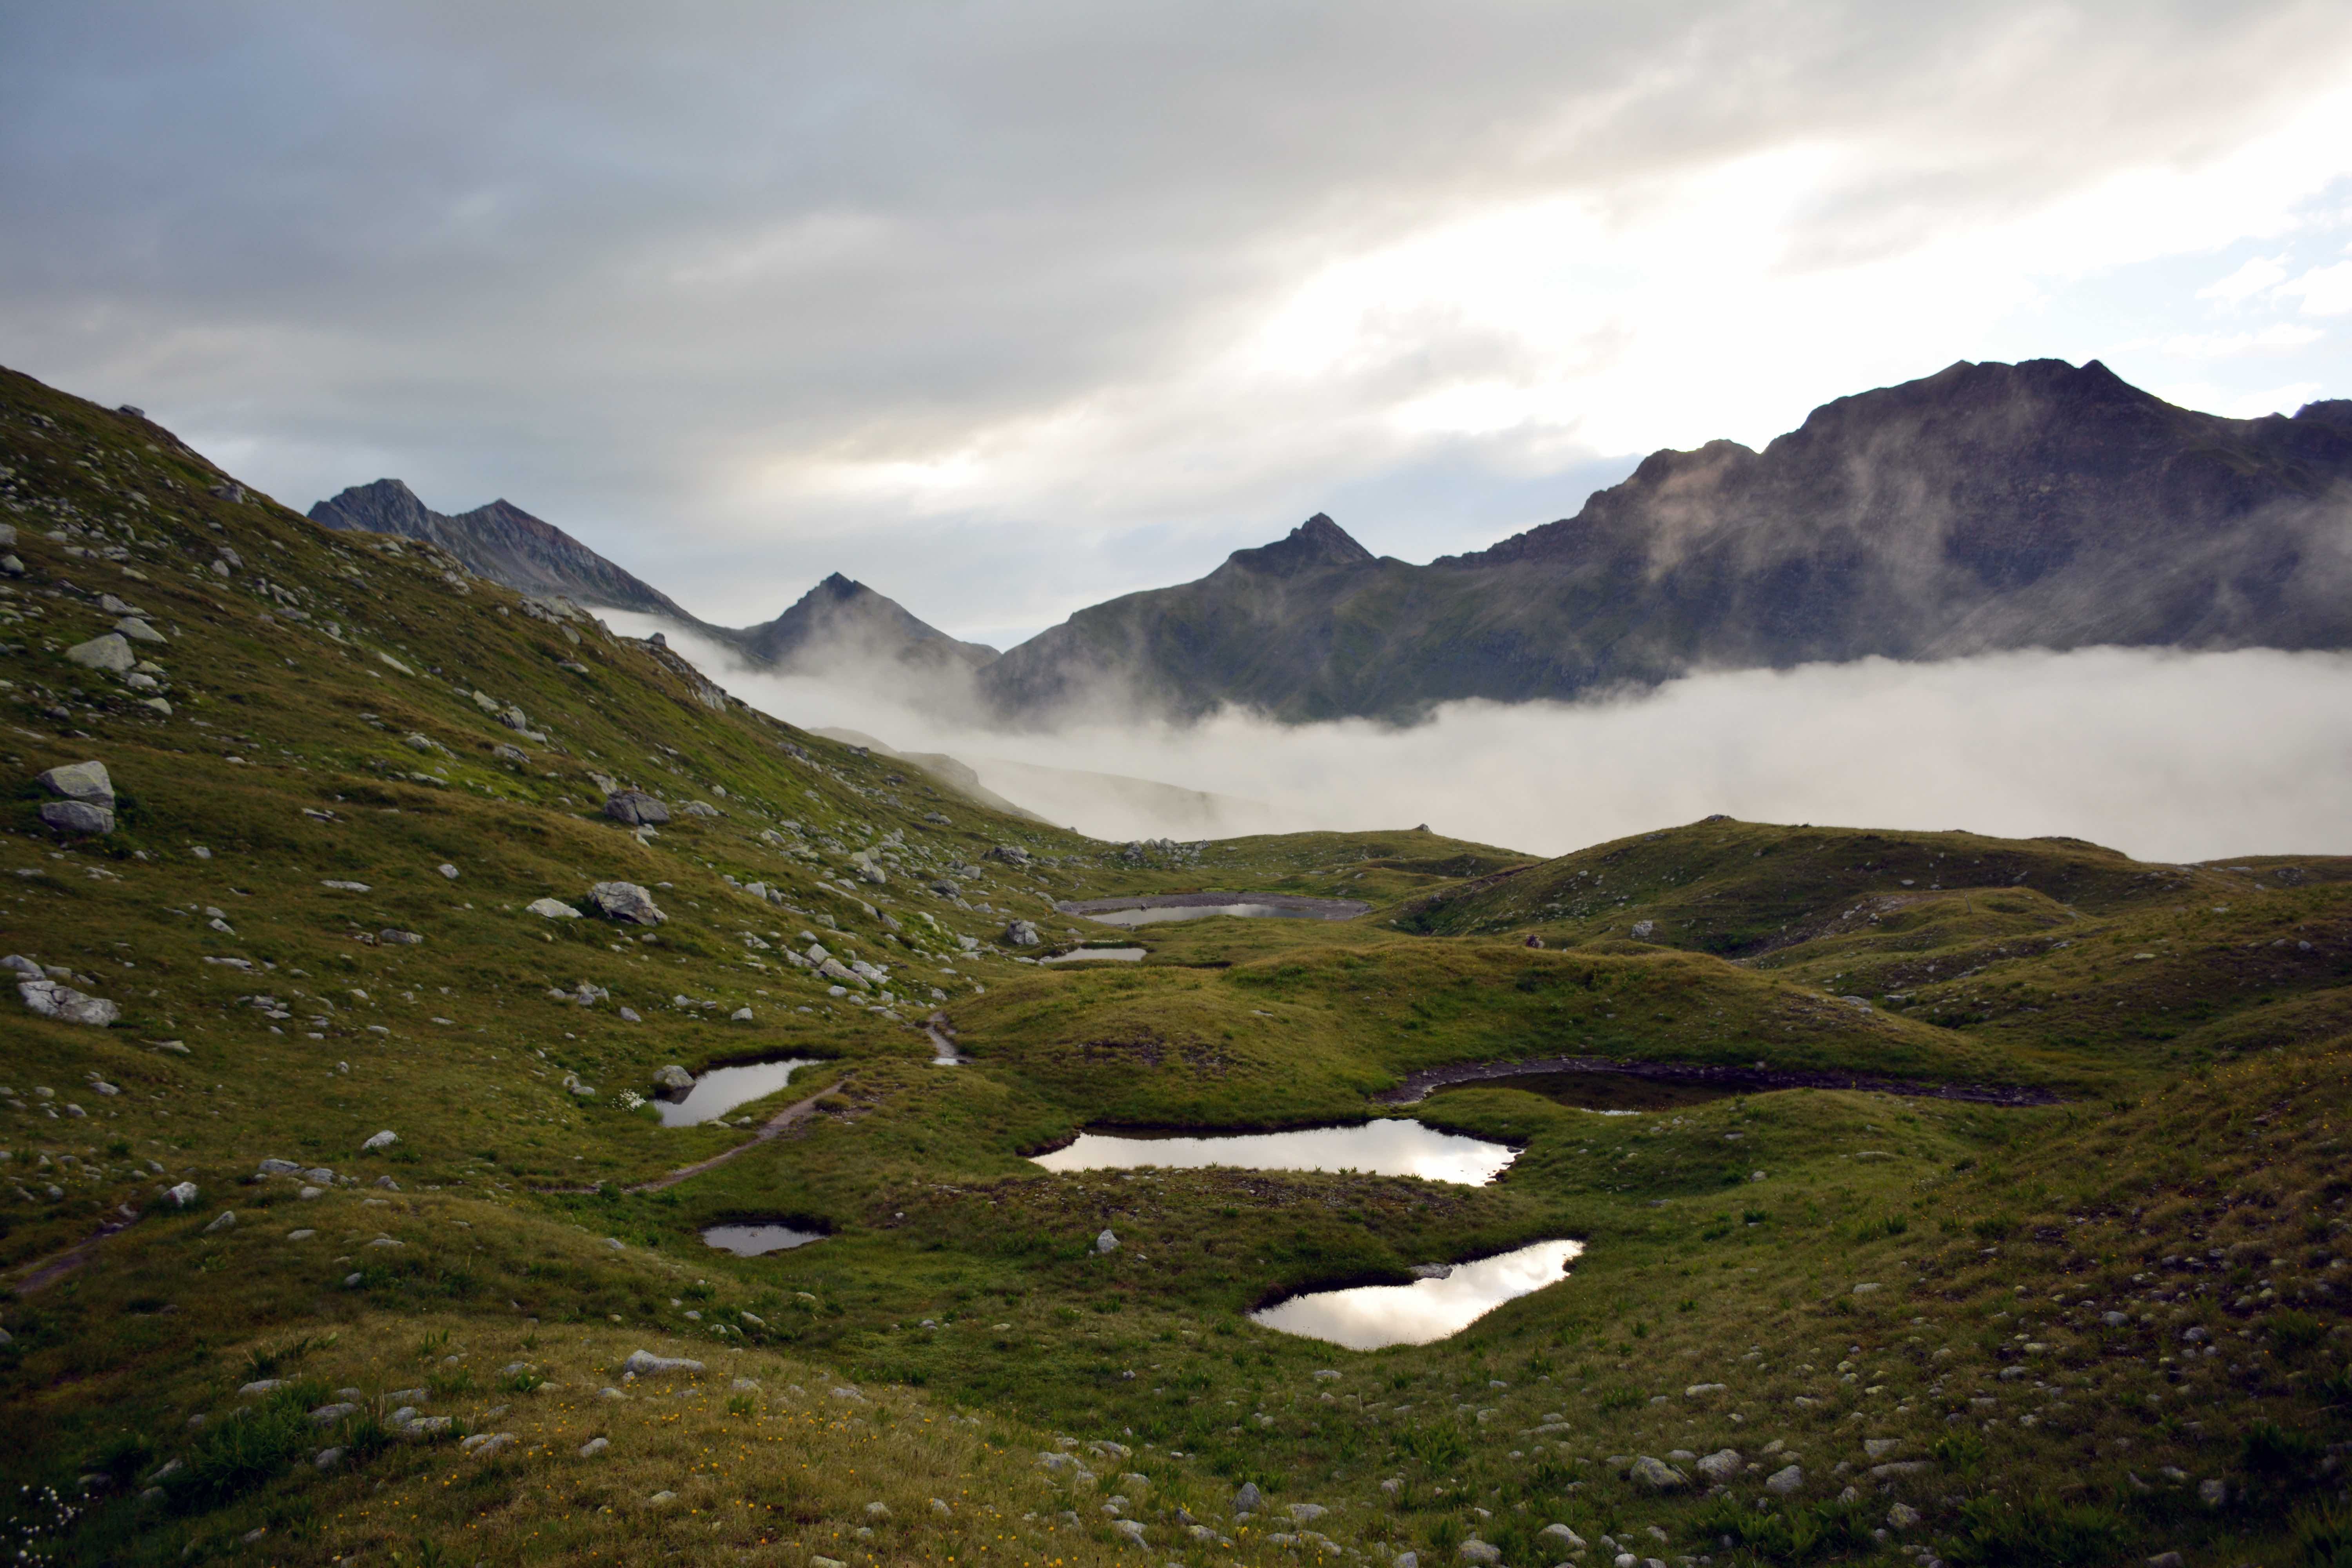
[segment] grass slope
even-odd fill
[[[447,1563],[662,1558],[697,1563],[1455,1561],[1475,1539],[1509,1563],[2032,1563],[2343,1561],[2346,1368],[2347,863],[2273,856],[2202,868],[2145,866],[2087,844],[1704,822],[1541,863],[1412,831],[1115,847],[973,807],[888,764],[747,710],[674,658],[559,605],[519,599],[410,544],[320,531],[234,483],[152,424],[0,378],[0,500],[24,574],[3,583],[1,942],[123,1008],[103,1030],[0,1012],[2,1529],[21,1562]],[[2037,1086],[2064,1102],[2026,1110],[1828,1089],[1706,1094],[1574,1078],[1444,1089],[1409,1113],[1519,1151],[1488,1188],[1343,1173],[1152,1171],[1051,1176],[1022,1157],[1088,1125],[1272,1127],[1392,1114],[1374,1097],[1424,1068],[1560,1056]],[[1355,1353],[1261,1328],[1246,1311],[1300,1288],[1376,1281],[1557,1236],[1587,1243],[1573,1276],[1430,1346]],[[1017,917],[1058,946],[1112,934],[1058,916],[1057,899],[1210,888],[1361,897],[1360,921],[1207,920],[1138,930],[1140,965],[1039,967],[1004,937]],[[819,1064],[722,1123],[666,1130],[641,1101],[656,1069],[787,1055]],[[42,826],[39,770],[95,757],[117,781],[119,830],[93,841]],[[62,657],[120,619],[101,594],[140,607],[164,635],[144,689]],[[527,911],[616,879],[646,886],[668,918],[656,929]],[[707,1225],[787,1218],[825,1239],[753,1259],[704,1247]],[[674,818],[644,838],[601,816],[608,783],[657,791]],[[872,973],[840,985],[786,956],[814,942]],[[627,1375],[635,1350],[702,1362],[699,1372]],[[932,1066],[934,1009],[969,1059]],[[256,1173],[270,1157],[331,1168],[333,1179]]]

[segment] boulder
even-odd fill
[[[631,826],[667,824],[671,819],[669,810],[660,800],[641,791],[621,790],[608,795],[604,806],[604,814],[614,820]]]
[[[586,901],[595,910],[609,919],[648,926],[659,925],[667,918],[658,910],[646,888],[629,882],[598,882],[591,889]]]
[[[546,919],[569,920],[582,918],[580,910],[553,898],[542,897],[526,906],[527,911]]]
[[[1025,920],[1014,920],[1008,924],[1000,939],[1010,946],[1034,946],[1041,944],[1041,938],[1035,925]]]
[[[199,1194],[199,1189],[195,1183],[184,1181],[165,1190],[163,1197],[176,1207],[184,1209],[197,1201]]]
[[[374,1152],[392,1146],[399,1142],[398,1134],[389,1130],[383,1130],[367,1139],[362,1146],[362,1152]]]
[[[1538,1535],[1538,1541],[1553,1544],[1555,1549],[1573,1552],[1580,1552],[1587,1549],[1587,1542],[1565,1523],[1555,1522],[1546,1526]]]
[[[1650,1455],[1634,1458],[1627,1472],[1628,1478],[1657,1492],[1679,1489],[1687,1484],[1687,1477]]]
[[[501,742],[492,745],[491,753],[497,759],[516,764],[528,764],[530,761],[530,755],[520,748],[509,743]]]
[[[130,641],[152,644],[166,644],[169,639],[143,619],[134,616],[126,616],[115,623],[114,631]]]
[[[672,1064],[659,1068],[653,1076],[653,1082],[656,1089],[681,1093],[691,1089],[696,1079],[681,1065]]]
[[[58,831],[99,835],[112,833],[115,826],[115,815],[110,805],[95,805],[77,800],[62,800],[43,803],[38,813],[44,824]]]
[[[1236,1492],[1233,1500],[1233,1510],[1237,1515],[1245,1515],[1255,1511],[1263,1506],[1262,1493],[1254,1482],[1245,1482]]]
[[[118,1005],[110,1000],[92,997],[54,981],[46,979],[20,981],[18,988],[25,1005],[38,1016],[67,1022],[101,1027],[110,1026],[121,1016]]]
[[[117,673],[128,672],[137,661],[128,640],[120,633],[110,633],[67,648],[65,655],[68,661],[89,668]]]
[[[116,798],[106,766],[98,760],[53,767],[37,775],[37,782],[52,794],[65,799],[110,806]]]
[[[639,1376],[664,1374],[698,1374],[704,1371],[704,1363],[691,1359],[659,1357],[641,1349],[631,1352],[623,1364],[623,1371]]]
[[[680,808],[686,816],[707,818],[715,818],[723,815],[719,809],[706,802],[698,801],[691,801],[684,804]]]
[[[1764,1484],[1768,1490],[1779,1496],[1790,1496],[1801,1489],[1804,1484],[1804,1476],[1800,1465],[1791,1464],[1769,1476]]]
[[[1463,1562],[1485,1568],[1495,1568],[1503,1562],[1500,1548],[1475,1538],[1462,1541],[1457,1552]]]
[[[1106,1228],[1096,1238],[1094,1247],[1097,1255],[1104,1255],[1117,1250],[1119,1246],[1118,1240],[1111,1229]]]
[[[1727,1447],[1696,1459],[1694,1468],[1710,1483],[1725,1484],[1740,1473],[1744,1466],[1743,1457],[1738,1450]]]

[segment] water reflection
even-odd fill
[[[1046,957],[1039,961],[1041,964],[1053,964],[1088,961],[1139,963],[1146,956],[1147,949],[1139,946],[1105,948],[1085,948]]]
[[[1319,918],[1310,914],[1264,903],[1239,902],[1215,905],[1182,905],[1109,910],[1088,913],[1085,918],[1102,923],[1129,927],[1148,923],[1178,921],[1217,916],[1250,918]]]
[[[668,1127],[693,1125],[717,1120],[740,1106],[785,1087],[795,1069],[817,1064],[814,1058],[792,1058],[782,1060],[713,1068],[702,1075],[680,1100],[655,1099],[662,1125]]]
[[[702,1230],[701,1237],[708,1245],[740,1256],[757,1256],[798,1247],[824,1238],[821,1233],[803,1230],[780,1223],[761,1222],[717,1225]]]
[[[1383,1120],[1355,1125],[1276,1132],[1208,1136],[1143,1137],[1083,1133],[1069,1146],[1035,1158],[1035,1163],[1055,1172],[1150,1166],[1172,1168],[1226,1167],[1246,1169],[1365,1173],[1480,1185],[1492,1182],[1516,1157],[1517,1152],[1505,1145],[1435,1130],[1412,1120]]]
[[[1425,1344],[1451,1336],[1507,1300],[1559,1282],[1584,1244],[1571,1240],[1552,1240],[1453,1268],[1444,1278],[1421,1279],[1409,1285],[1372,1286],[1305,1294],[1250,1314],[1253,1321],[1273,1329],[1361,1351],[1402,1344]]]

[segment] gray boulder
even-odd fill
[[[115,815],[110,805],[100,805],[77,800],[62,800],[43,803],[39,815],[44,824],[58,831],[100,835],[111,833],[115,826]]]
[[[126,616],[116,623],[114,630],[130,641],[152,644],[167,644],[169,639],[143,619],[136,616]]]
[[[1014,920],[1006,926],[1001,940],[1011,946],[1034,946],[1041,944],[1041,937],[1034,923],[1025,920]]]
[[[1727,1482],[1740,1472],[1744,1464],[1743,1457],[1737,1449],[1727,1448],[1701,1457],[1693,1467],[1708,1481],[1719,1484]]]
[[[1245,1515],[1255,1511],[1263,1506],[1262,1493],[1254,1482],[1246,1482],[1237,1490],[1233,1500],[1233,1510],[1237,1515]]]
[[[119,1005],[110,1000],[92,997],[50,979],[19,981],[18,988],[25,1005],[38,1016],[60,1021],[101,1027],[112,1025],[120,1016]]]
[[[1106,1227],[1097,1237],[1095,1243],[1095,1251],[1099,1255],[1108,1254],[1118,1249],[1119,1243],[1113,1231]]]
[[[642,886],[628,882],[598,882],[592,889],[585,901],[598,912],[609,919],[648,926],[660,925],[667,918],[655,904],[648,890]]]
[[[657,1090],[684,1092],[691,1089],[695,1081],[694,1077],[679,1065],[673,1064],[662,1067],[653,1074],[653,1082]]]
[[[704,1363],[691,1359],[659,1357],[641,1349],[632,1352],[623,1364],[623,1370],[641,1377],[660,1374],[698,1374],[704,1371]]]
[[[1687,1484],[1687,1478],[1662,1461],[1651,1456],[1641,1456],[1634,1459],[1628,1470],[1628,1478],[1656,1491],[1677,1490]]]
[[[68,800],[111,806],[116,797],[106,766],[98,760],[53,767],[37,775],[37,782],[54,795]]]
[[[65,655],[68,661],[89,668],[117,673],[128,672],[137,661],[128,640],[119,633],[110,633],[67,648]]]
[[[652,795],[637,790],[622,790],[608,795],[603,810],[608,817],[628,826],[656,826],[667,824],[672,819],[667,806]]]
[[[546,919],[581,919],[581,912],[576,909],[555,899],[544,897],[534,900],[526,906],[527,911]]]
[[[1804,1484],[1804,1476],[1800,1465],[1791,1464],[1769,1476],[1764,1484],[1768,1490],[1779,1496],[1790,1496],[1801,1489]]]
[[[718,808],[706,802],[698,801],[688,801],[682,805],[681,809],[687,816],[708,818],[716,818],[723,815]]]

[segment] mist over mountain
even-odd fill
[[[816,668],[850,662],[891,661],[933,670],[982,668],[999,658],[996,648],[951,638],[863,584],[835,573],[828,575],[776,618],[753,626],[720,633],[720,637],[752,662],[780,670]]]
[[[1446,700],[1569,699],[1708,669],[1771,668],[1872,658],[1934,659],[2028,647],[2341,648],[2352,636],[2352,400],[2312,404],[2291,418],[2231,419],[2182,409],[2126,384],[2101,364],[2044,360],[2014,364],[1959,363],[1931,377],[1833,401],[1759,452],[1730,441],[1651,455],[1625,482],[1593,495],[1578,515],[1426,566],[1375,556],[1319,513],[1277,543],[1236,552],[1204,579],[1096,605],[1015,648],[981,674],[982,689],[1005,715],[1034,720],[1076,710],[1108,694],[1187,718],[1234,704],[1295,721],[1357,716],[1409,721]]]

